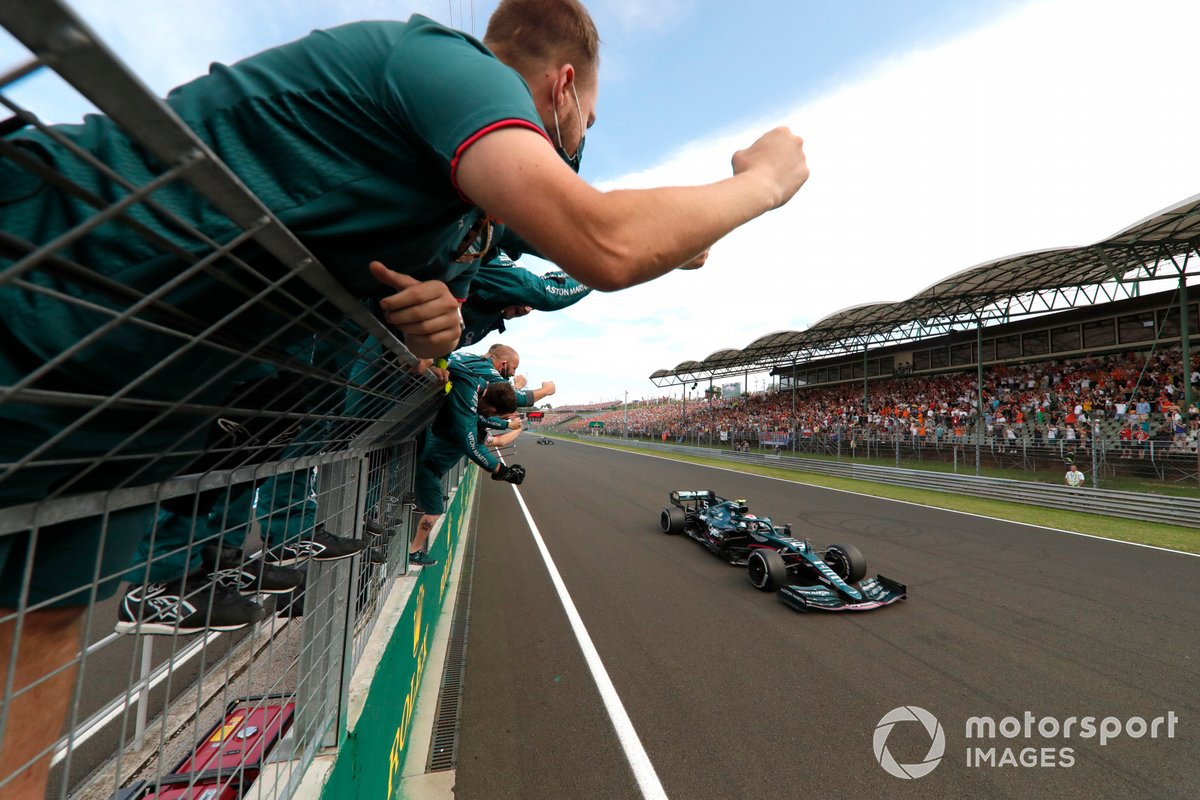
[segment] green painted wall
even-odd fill
[[[423,570],[381,659],[363,709],[355,728],[347,733],[338,751],[336,762],[322,790],[322,800],[348,800],[352,798],[372,798],[390,800],[396,793],[410,735],[417,694],[426,666],[434,626],[448,597],[448,585],[453,557],[467,524],[466,511],[476,486],[478,468],[471,464],[447,510],[441,532],[429,551],[439,564]]]

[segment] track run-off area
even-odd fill
[[[575,443],[535,446],[530,435],[514,458],[530,472],[522,487],[482,480],[455,796],[460,800],[515,798],[674,798],[917,797],[1108,798],[1195,797],[1200,791],[1200,557]],[[866,555],[869,576],[879,573],[908,585],[908,601],[866,613],[799,613],[749,585],[744,568],[728,565],[688,538],[660,533],[658,518],[671,489],[711,489],[726,497],[746,498],[752,510],[818,545],[853,543]],[[887,763],[923,777],[894,777],[879,762]]]

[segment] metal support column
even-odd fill
[[[794,427],[796,412],[796,362],[794,359],[792,363],[791,386],[791,414],[793,426]]]
[[[983,395],[982,320],[977,318],[977,342],[976,350],[977,372],[977,402],[976,447],[975,472],[976,476],[981,476],[981,459],[982,443],[985,430],[985,420]]]
[[[869,396],[868,373],[867,365],[868,361],[868,350],[864,343],[863,360],[864,373],[863,378],[863,413],[865,416],[868,412]]]
[[[1184,401],[1183,408],[1185,419],[1187,410],[1190,406],[1194,397],[1191,381],[1192,368],[1188,311],[1188,291],[1185,273],[1181,273],[1179,280],[1181,350],[1184,388]]]
[[[682,385],[683,398],[681,431],[686,428],[686,410],[687,390],[688,392],[686,381]]]

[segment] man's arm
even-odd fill
[[[770,131],[747,149],[733,154],[733,177],[704,186],[599,192],[577,176],[557,155],[544,136],[521,128],[502,128],[480,138],[462,154],[454,177],[461,192],[530,242],[545,257],[582,282],[600,291],[613,291],[654,279],[692,260],[737,227],[789,200],[808,178],[801,140],[783,127]]]
[[[556,387],[554,381],[544,381],[540,388],[532,390],[526,389],[525,393],[528,399],[531,393],[533,398],[523,405],[530,406],[546,397],[556,393]]]
[[[506,447],[512,442],[516,440],[522,432],[521,430],[516,430],[490,437],[487,442],[488,447],[497,449]]]

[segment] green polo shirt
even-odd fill
[[[359,22],[312,34],[229,66],[213,65],[209,74],[170,92],[167,104],[301,240],[352,293],[363,298],[388,294],[370,276],[366,265],[375,258],[416,278],[453,280],[478,265],[452,258],[479,212],[459,193],[454,180],[458,157],[478,136],[503,126],[525,126],[544,134],[527,83],[476,40],[418,15],[405,22]],[[0,229],[38,245],[90,216],[91,208],[6,161],[0,162]],[[38,358],[49,359],[109,318],[12,285],[0,287],[0,304],[9,333]],[[105,224],[61,254],[109,278],[148,292],[180,272],[181,262],[115,222]],[[100,390],[156,364],[179,344],[124,324],[73,359],[62,371]],[[139,185],[164,168],[105,117],[92,115],[79,125],[58,125],[56,131]],[[38,132],[23,132],[8,138],[88,191],[111,201],[127,193]],[[166,295],[166,300],[204,323],[220,319],[246,300],[244,296],[203,275]],[[238,231],[185,184],[174,184],[155,193],[156,202],[218,241],[229,241]],[[170,397],[185,375],[214,370],[229,358],[199,349],[139,393]],[[279,330],[287,320],[260,308],[228,325],[226,332],[252,342]],[[139,204],[128,214],[176,246],[198,252],[203,248]],[[26,279],[53,290],[92,300],[96,292],[37,269]],[[278,266],[251,248],[244,255],[270,279],[278,277]],[[230,265],[218,269],[252,283]],[[14,260],[2,254],[0,270]]]
[[[474,356],[466,360],[450,358],[451,389],[425,437],[425,445],[421,453],[421,462],[437,473],[443,473],[459,458],[466,456],[491,473],[500,462],[485,445],[484,418],[479,416],[479,400],[488,384],[503,382],[492,366],[491,361]]]
[[[493,330],[504,331],[503,309],[513,305],[529,306],[538,311],[555,311],[571,306],[591,292],[591,288],[560,271],[554,271],[539,275],[515,264],[503,250],[499,250],[477,270],[470,285],[470,291],[461,309],[464,325],[459,347],[467,347],[481,340]]]

